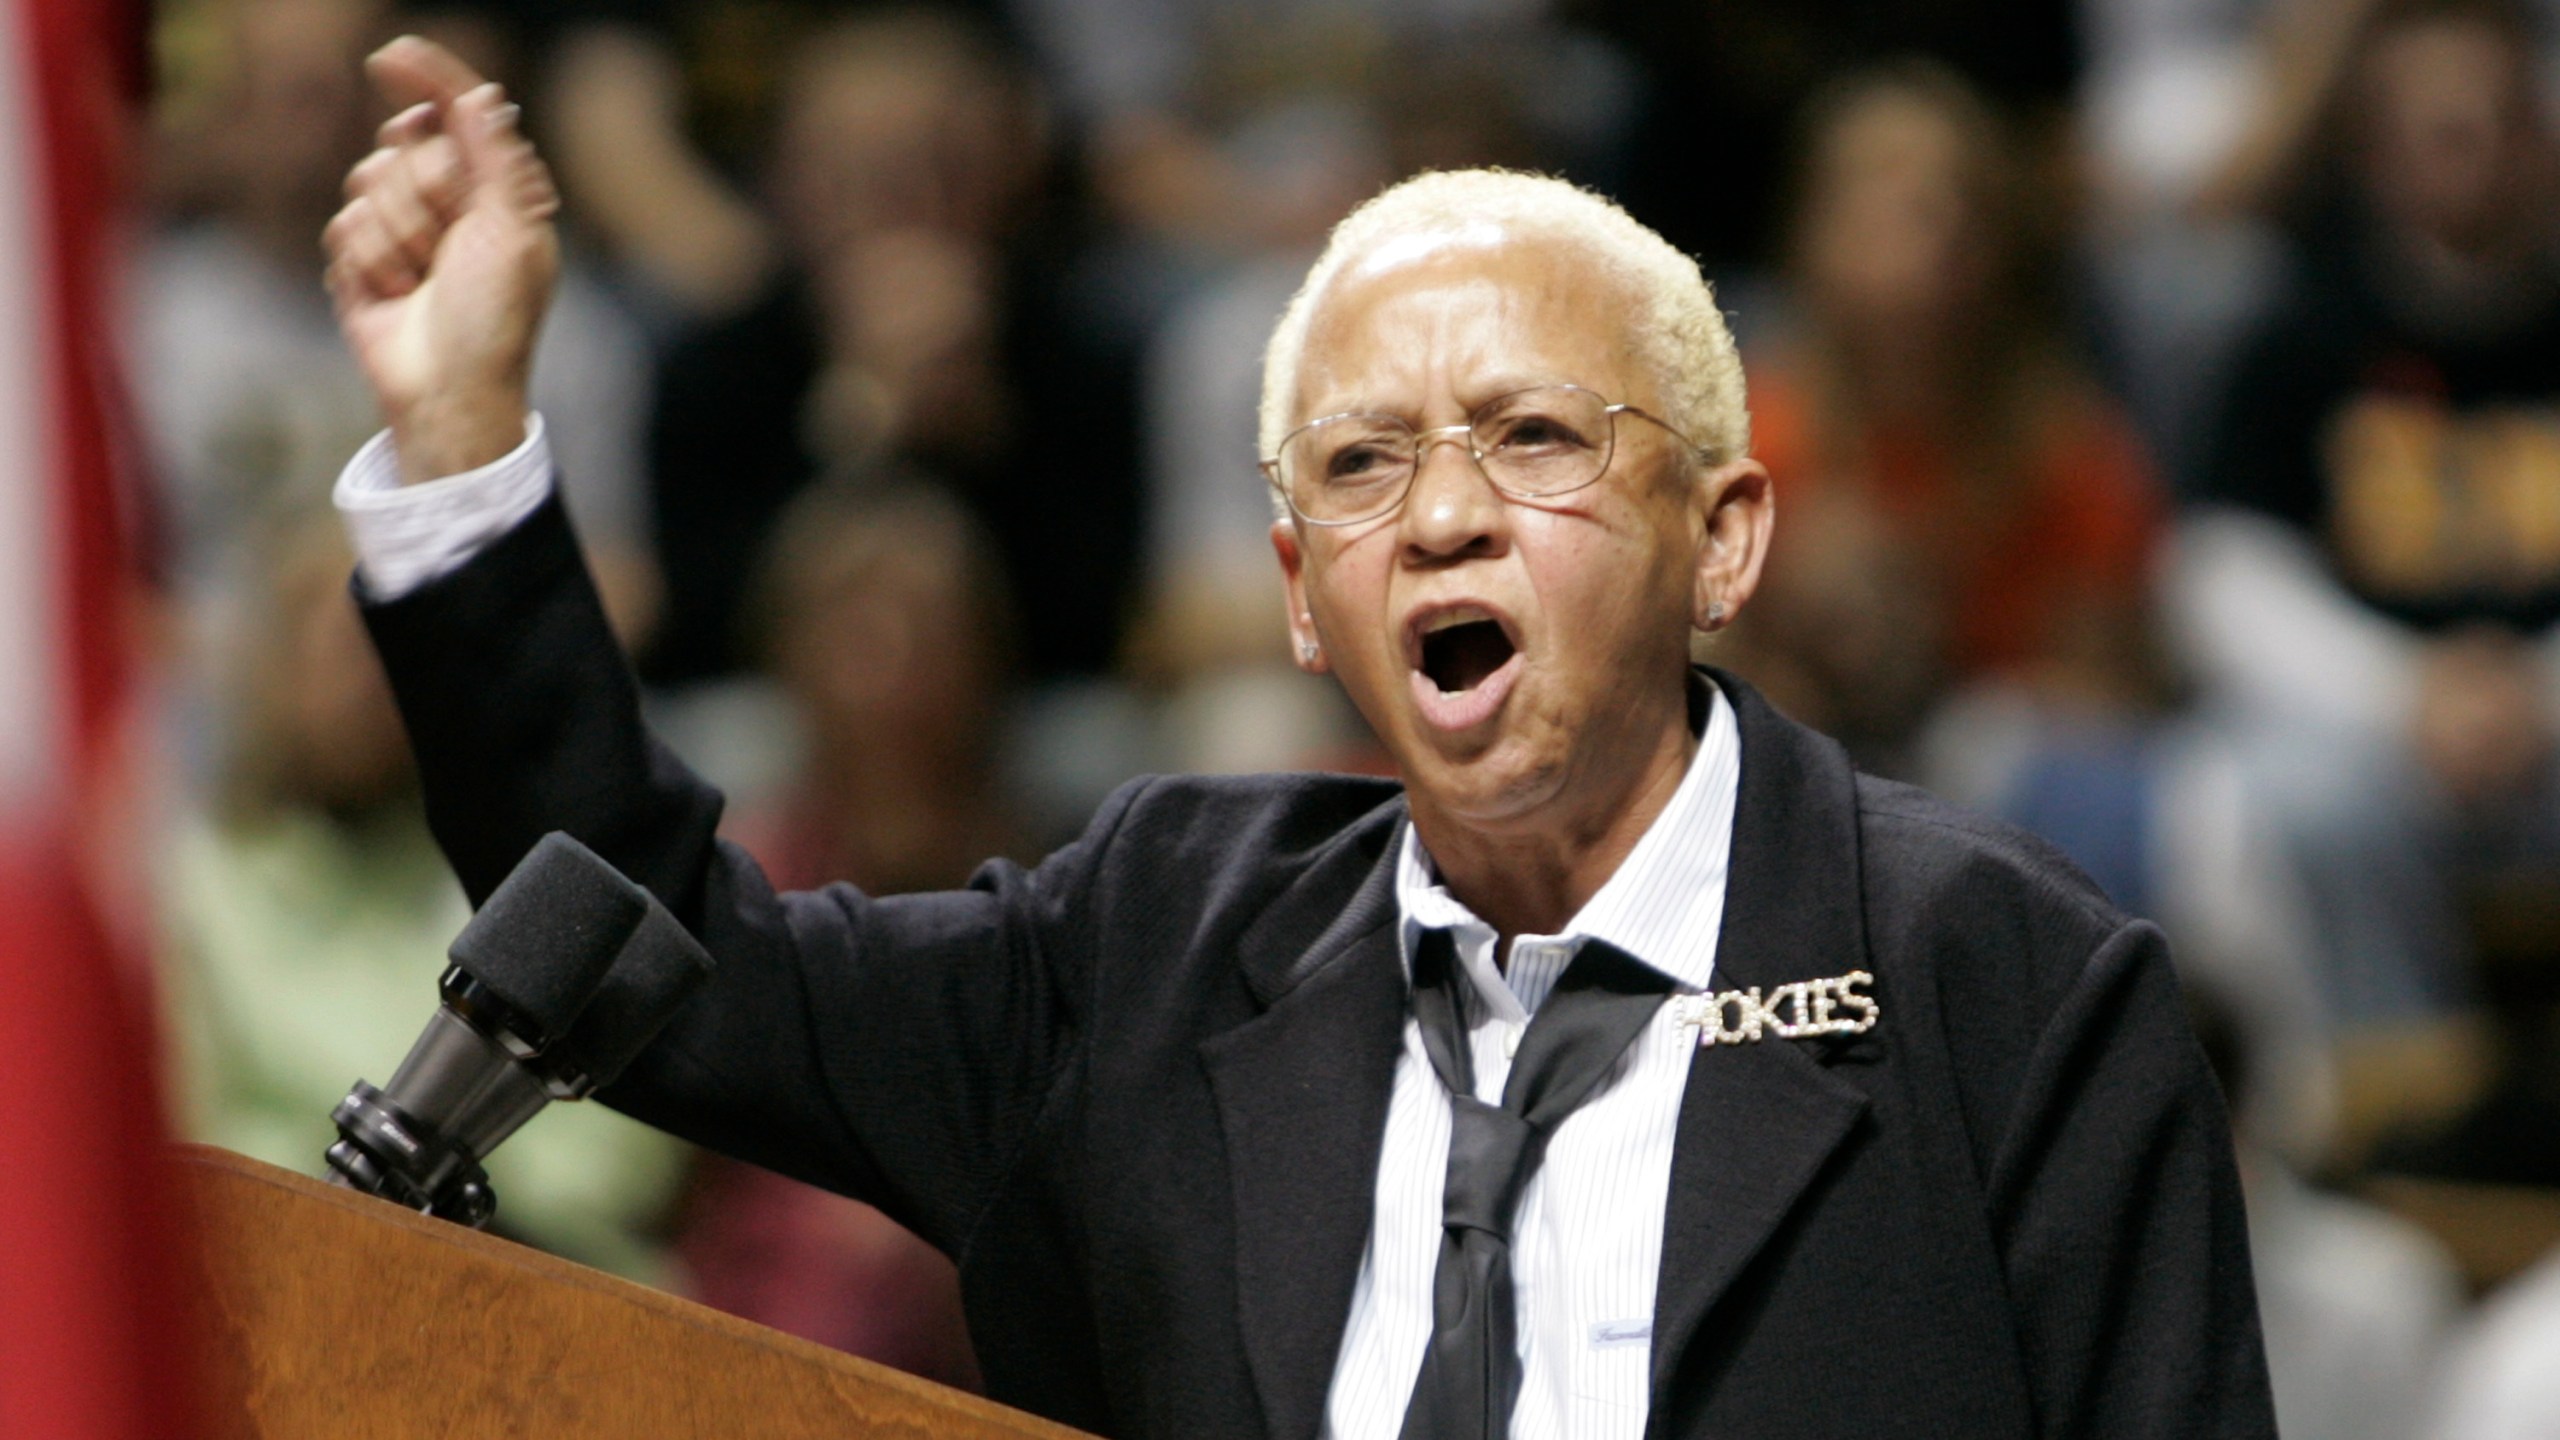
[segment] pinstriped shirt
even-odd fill
[[[1596,1093],[1556,1128],[1542,1166],[1525,1184],[1514,1223],[1513,1267],[1523,1385],[1511,1432],[1516,1440],[1639,1440],[1647,1417],[1651,1329],[1677,1118],[1696,1036],[1667,1000]],[[1416,938],[1424,928],[1450,928],[1470,990],[1467,1011],[1478,1099],[1498,1104],[1520,1034],[1582,943],[1597,937],[1668,975],[1681,995],[1708,989],[1720,929],[1739,772],[1738,728],[1729,702],[1709,685],[1712,700],[1697,752],[1670,801],[1619,868],[1559,935],[1515,937],[1507,975],[1494,965],[1495,931],[1437,884],[1430,859],[1408,823],[1396,873],[1402,950],[1409,976]],[[1336,1440],[1396,1440],[1429,1337],[1450,1121],[1448,1098],[1425,1054],[1417,1021],[1408,1018],[1395,1068],[1370,1231],[1327,1401],[1326,1434]]]

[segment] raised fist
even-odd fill
[[[379,89],[403,110],[380,128],[377,148],[354,167],[346,181],[347,202],[324,230],[329,285],[342,331],[374,390],[398,450],[404,482],[415,483],[471,469],[501,457],[523,440],[532,350],[557,272],[556,192],[546,167],[518,131],[516,107],[450,52],[417,37],[402,37],[373,54],[366,68]]]

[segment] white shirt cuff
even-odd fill
[[[457,569],[530,516],[552,492],[552,469],[542,416],[529,414],[524,441],[510,453],[480,468],[418,484],[402,485],[389,430],[379,433],[358,451],[341,473],[332,495],[356,551],[358,575],[367,595],[378,601],[396,600]]]

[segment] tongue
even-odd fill
[[[1499,624],[1488,620],[1453,626],[1427,636],[1424,643],[1424,671],[1438,689],[1449,695],[1471,690],[1507,662],[1515,650]]]

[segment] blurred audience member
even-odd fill
[[[1628,162],[1627,200],[1680,247],[1703,256],[1710,275],[1736,280],[1735,269],[1782,247],[1791,144],[1809,101],[1844,75],[1905,55],[1930,55],[2036,127],[2065,120],[2079,68],[2072,4],[1997,0],[1868,0],[1847,4],[1809,4],[1796,0],[1577,0],[1570,10],[1616,37],[1643,67],[1645,90]],[[1712,155],[1714,180],[1700,183],[1700,156]],[[2179,0],[2135,0],[2147,9]]]
[[[1430,88],[1469,70],[1498,72],[1505,92],[1495,108],[1528,125],[1563,164],[1584,176],[1613,162],[1635,104],[1632,66],[1614,45],[1564,20],[1569,7],[1546,0],[1260,0],[1017,0],[1024,31],[1055,83],[1063,108],[1086,134],[1102,198],[1123,225],[1172,249],[1226,256],[1252,252],[1299,221],[1290,213],[1302,197],[1268,185],[1268,162],[1256,155],[1274,118],[1303,103]]]
[[[259,523],[245,539],[257,581],[236,662],[228,669],[236,717],[213,802],[181,819],[169,840],[161,918],[189,1134],[304,1173],[314,1173],[335,1133],[328,1115],[358,1077],[386,1080],[434,1008],[446,948],[470,911],[428,832],[413,789],[405,734],[346,586],[352,562],[335,515],[323,509]],[[659,1278],[658,1226],[681,1169],[677,1142],[598,1105],[552,1105],[489,1160],[501,1230],[572,1258],[645,1279]]]
[[[992,550],[961,507],[931,488],[879,482],[812,489],[784,512],[750,607],[765,661],[800,721],[803,761],[776,794],[732,821],[729,834],[754,854],[778,886],[803,890],[843,880],[874,894],[956,887],[981,860],[1015,848],[992,754],[1008,665],[1002,640],[1003,588]],[[707,1158],[696,1179],[678,1247],[698,1298],[733,1313],[931,1378],[975,1388],[976,1378],[951,1262],[875,1209],[739,1162]]]
[[[2544,865],[2509,873],[2471,878],[2460,884],[2459,896],[2484,1028],[2485,1074],[2479,1094],[2459,1110],[2383,1137],[2369,1164],[2374,1171],[2438,1180],[2551,1189],[2560,1204],[2560,874]]]
[[[735,821],[734,831],[785,888],[811,888],[846,879],[874,893],[953,888],[981,861],[1008,850],[1013,837],[993,758],[1012,660],[1004,638],[1009,602],[991,543],[963,508],[937,488],[893,478],[840,482],[808,491],[786,512],[750,597],[749,614],[764,664],[791,706],[802,736],[798,772],[772,800]]]
[[[741,580],[789,498],[822,473],[889,459],[923,466],[956,487],[995,538],[1023,603],[1017,620],[1026,667],[1040,675],[1089,673],[1108,665],[1117,645],[1137,498],[1126,397],[1059,324],[1031,216],[1048,168],[1041,111],[1027,82],[980,33],[946,14],[914,9],[836,21],[790,45],[764,172],[782,262],[746,309],[701,326],[676,347],[663,372],[653,443],[661,558],[669,588],[669,623],[645,669],[667,686],[723,677],[741,667]]]
[[[2264,802],[2280,815],[2313,887],[2331,996],[2344,1021],[2365,1024],[2423,1017],[2462,997],[2468,941],[2457,895],[2464,876],[2560,862],[2560,804],[2552,786],[2550,732],[2560,681],[2551,659],[2560,592],[2560,267],[2554,256],[2554,156],[2527,28],[2517,10],[2496,0],[2419,0],[2381,5],[2349,49],[2286,208],[2298,238],[2290,288],[2240,353],[2207,451],[2199,509],[2184,523],[2167,598],[2184,655],[2212,703],[2251,750]]]
[[[143,248],[131,294],[139,397],[179,583],[196,597],[239,579],[238,543],[268,511],[326,493],[336,455],[378,428],[363,382],[339,341],[320,281],[319,233],[341,202],[338,186],[348,167],[368,148],[375,119],[359,62],[389,32],[389,7],[374,0],[210,0],[199,7],[191,70],[174,76],[161,101],[159,180],[172,224]]]
[[[677,55],[653,32],[624,22],[577,25],[557,37],[540,108],[547,117],[552,161],[571,217],[599,238],[611,260],[645,298],[646,308],[671,330],[698,318],[732,314],[752,301],[780,263],[779,244],[766,217],[731,187],[688,133],[689,110],[685,73]]]
[[[319,233],[340,202],[340,179],[367,147],[375,121],[360,61],[402,18],[377,0],[201,0],[162,101],[160,181],[166,224],[143,247],[130,295],[136,387],[177,589],[196,644],[215,643],[253,577],[242,570],[241,542],[272,510],[289,510],[327,492],[335,460],[381,424],[337,333],[320,281]],[[637,565],[645,536],[639,449],[649,372],[640,334],[574,263],[566,274],[535,361],[534,392],[562,454],[565,486],[621,622],[644,624],[653,587]]]
[[[2348,92],[2340,83],[2377,19],[2406,7],[2389,0],[2079,0],[2080,26],[2089,64],[2080,128],[2090,164],[2089,287],[2109,359],[2183,495],[2196,483],[2235,349],[2286,288],[2291,259],[2284,230],[2316,230],[2331,217],[2312,193],[2333,186]],[[2560,2],[2519,0],[2545,78],[2560,72]]]
[[[2143,613],[2156,505],[2142,451],[2126,422],[2061,347],[2038,302],[2019,163],[1999,120],[1952,73],[1915,61],[1845,80],[1811,114],[1791,256],[1797,323],[1751,359],[1755,449],[1779,479],[1789,512],[1762,601],[1736,633],[1737,660],[1808,721],[1839,735],[1872,767],[1910,773],[1913,742],[1938,701],[1955,687],[1998,683],[2066,713],[2122,714],[2147,696]]]
[[[2335,48],[2342,15],[2349,25],[2370,0],[2307,4],[2289,0],[2074,0],[2085,67],[2080,100],[2088,147],[2097,162],[2102,204],[2113,212],[2149,214],[2186,208],[2215,186],[2269,104],[2268,81],[2261,41],[2271,24],[2291,22],[2285,38],[2296,42],[2312,11],[2321,12],[2318,44]],[[2289,65],[2313,58],[2294,54]]]
[[[2206,415],[2245,328],[2259,316],[2283,272],[2282,246],[2254,202],[2242,200],[2274,139],[2299,128],[2306,100],[2314,104],[2373,0],[2078,0],[2077,10],[2088,63],[2079,130],[2087,172],[2086,281],[2106,360],[2164,467],[2182,491],[2193,482]]]
[[[2260,1131],[2269,1083],[2270,1031],[2288,1019],[2196,975],[2181,957],[2182,981],[2199,1037],[2233,1108],[2260,1309],[2280,1432],[2291,1440],[2408,1440],[2425,1408],[2436,1353],[2464,1301],[2460,1275],[2442,1246],[2424,1232],[2378,1207],[2309,1186]]]

